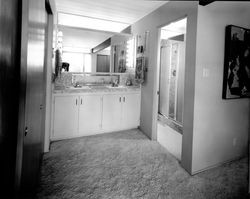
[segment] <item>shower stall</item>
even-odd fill
[[[167,39],[161,39],[160,64],[160,71],[159,94],[159,107],[158,111],[160,115],[181,125],[182,125],[183,106],[184,90],[184,79],[185,57],[185,44],[184,40],[185,35],[183,34],[178,36]]]

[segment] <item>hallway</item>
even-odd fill
[[[99,198],[104,199],[132,199],[136,198],[153,199],[162,199],[166,198],[177,199],[186,198],[184,199],[237,198],[247,198],[247,158],[218,167],[191,177],[185,170],[181,168],[180,163],[155,141],[151,141],[143,134],[138,129],[133,130],[104,134],[54,142],[52,143],[50,152],[44,155],[41,174],[40,185],[37,194],[37,199],[95,199]]]

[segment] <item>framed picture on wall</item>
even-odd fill
[[[232,25],[226,26],[225,50],[224,70],[223,89],[223,99],[228,99],[241,98],[250,97],[250,29],[248,29]]]

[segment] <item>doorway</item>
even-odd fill
[[[157,126],[157,141],[170,151],[177,159],[181,160],[182,137],[183,127],[182,129],[183,117],[184,89],[185,61],[186,32],[186,26],[187,18],[186,18],[173,22],[165,26],[160,29],[160,62],[159,85],[158,119]]]
[[[109,55],[105,55],[97,54],[97,67],[96,72],[110,72],[110,57]]]

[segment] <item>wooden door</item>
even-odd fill
[[[97,67],[96,71],[97,70],[96,72],[110,72],[110,56],[108,55],[97,55]]]
[[[121,116],[122,112],[121,108],[122,104],[122,99],[121,95],[104,95],[103,98],[103,106],[102,123],[102,127],[104,130],[108,130],[119,129],[121,124]]]
[[[102,96],[97,95],[93,95],[89,96],[87,95],[85,96],[80,96],[79,115],[79,127],[79,135],[83,136],[88,135],[94,134],[101,130],[101,126],[102,106],[101,100],[102,98]]]
[[[125,94],[127,95],[123,95],[122,100],[122,127],[125,129],[136,128],[139,126],[140,116],[140,94]]]
[[[68,138],[72,137],[77,136],[78,128],[78,117],[79,101],[79,97],[77,96],[57,96],[55,97],[54,112],[54,124],[53,135],[53,139],[59,139]]]
[[[22,2],[22,48],[22,61],[25,66],[26,64],[26,85],[25,108],[25,121],[26,131],[23,143],[22,165],[21,178],[21,186],[22,190],[25,194],[31,194],[37,184],[42,151],[42,140],[43,136],[42,127],[42,122],[44,103],[44,66],[45,44],[45,34],[47,18],[47,14],[45,8],[45,0],[32,1],[24,0]]]

